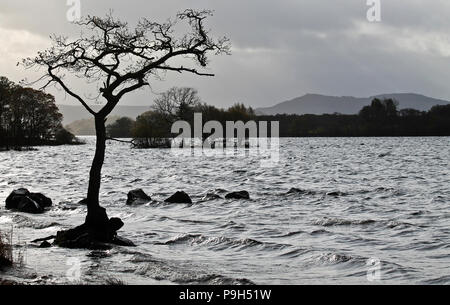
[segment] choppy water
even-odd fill
[[[380,260],[380,284],[411,283],[450,284],[450,178],[449,174],[450,142],[448,138],[343,138],[281,139],[281,162],[274,168],[261,168],[257,155],[244,158],[236,156],[202,158],[194,156],[180,158],[164,150],[133,150],[123,143],[109,143],[103,174],[102,202],[111,216],[121,217],[126,223],[120,234],[139,245],[135,248],[115,248],[109,251],[68,250],[59,248],[36,249],[28,241],[54,234],[58,230],[83,223],[86,208],[75,205],[86,193],[88,172],[93,152],[93,138],[87,138],[89,145],[39,148],[37,152],[0,152],[0,228],[4,231],[14,227],[15,244],[25,253],[25,265],[22,269],[7,272],[5,276],[29,283],[67,283],[68,258],[80,259],[81,265],[81,282],[100,283],[110,276],[131,284],[165,284],[174,283],[231,284],[235,283],[280,284],[369,283],[367,260],[374,258]],[[11,191],[20,187],[42,192],[53,199],[55,206],[44,215],[31,215],[5,211],[3,202]],[[125,206],[127,191],[142,187],[155,200],[150,205],[136,207]],[[249,201],[220,199],[203,201],[202,196],[211,191],[221,195],[223,191],[248,190],[251,196]],[[177,190],[184,190],[193,197],[194,205],[166,204],[162,201]],[[286,194],[293,187],[307,191],[302,193]]]

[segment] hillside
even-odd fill
[[[64,117],[63,120],[63,124],[66,125],[73,123],[73,122],[85,119],[91,119],[92,115],[81,105],[61,105],[63,104],[57,106]],[[128,117],[135,119],[139,115],[149,110],[150,110],[150,106],[122,106],[118,105],[111,114],[111,116]],[[100,110],[101,106],[91,106],[95,112],[96,111]]]
[[[89,118],[91,119],[85,119],[77,120],[65,126],[65,128],[74,134],[78,136],[88,136],[95,135],[95,122],[93,118]],[[106,122],[106,125],[112,124],[120,118],[120,116],[109,116]]]
[[[422,111],[426,111],[430,110],[432,106],[449,104],[449,101],[436,99],[417,94],[407,93],[403,94],[385,94],[364,98],[359,98],[348,96],[341,97],[333,96],[328,96],[316,94],[309,94],[287,101],[278,104],[272,107],[255,109],[257,113],[270,115],[281,114],[330,114],[334,113],[349,114],[356,114],[365,106],[369,105],[374,98],[392,98],[399,102],[398,109],[412,108]]]

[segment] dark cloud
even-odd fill
[[[196,86],[205,102],[226,107],[237,101],[257,106],[266,106],[310,92],[327,94],[364,96],[389,92],[417,92],[440,98],[450,99],[450,88],[446,83],[450,76],[449,62],[450,56],[449,20],[450,4],[447,0],[422,1],[418,0],[382,0],[382,23],[370,23],[366,20],[367,0],[310,0],[306,1],[296,0],[187,1],[183,0],[171,1],[105,0],[90,1],[82,0],[82,14],[103,15],[113,8],[114,14],[134,24],[140,16],[162,21],[187,7],[214,9],[215,15],[208,24],[215,34],[229,36],[233,44],[233,56],[212,58],[211,69],[218,76],[206,79],[190,76],[168,75],[165,82],[155,82],[152,86],[154,92],[160,92],[171,86]],[[44,45],[49,34],[55,32],[73,35],[79,31],[66,21],[66,1],[56,0],[43,1],[3,0],[0,12],[0,37],[6,44],[0,51],[7,53],[4,57],[12,61],[17,57]],[[127,99],[128,104],[149,104],[155,95],[150,91],[142,91]],[[14,79],[21,78],[24,72],[4,60],[0,61],[2,73]],[[9,32],[23,35],[24,31],[29,33],[30,48],[23,43],[6,41]],[[16,52],[20,46],[27,48],[22,52]],[[77,85],[79,90],[84,90],[83,85]],[[63,94],[56,93],[61,99]]]

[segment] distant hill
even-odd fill
[[[282,114],[296,114],[300,115],[305,114],[330,114],[334,113],[349,114],[357,114],[364,106],[369,105],[374,98],[393,98],[399,102],[399,109],[411,108],[423,111],[427,111],[436,105],[444,105],[450,103],[449,101],[431,98],[423,95],[408,93],[402,94],[385,94],[364,98],[359,98],[348,96],[339,97],[335,96],[328,96],[316,94],[309,94],[287,101],[278,104],[272,107],[255,109],[257,114],[265,114],[269,115]]]
[[[93,117],[83,106],[79,105],[58,105],[59,110],[64,115],[63,121],[63,125],[67,125],[76,121],[84,119],[89,119]],[[150,110],[150,106],[123,106],[119,105],[112,111],[111,116],[128,117],[135,119],[139,115],[149,110]],[[101,106],[91,106],[95,112],[101,110]]]
[[[90,119],[85,119],[77,120],[65,126],[66,129],[74,134],[78,136],[89,136],[94,135],[96,134],[95,127],[95,123],[94,118],[88,118]],[[117,121],[120,117],[121,116],[109,116],[106,122],[106,125],[112,124]]]

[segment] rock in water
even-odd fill
[[[37,203],[43,208],[51,207],[52,205],[52,200],[44,195],[40,193],[31,193],[30,192],[29,197]]]
[[[289,194],[301,194],[305,192],[306,191],[296,188],[292,188],[286,193]]]
[[[22,189],[14,190],[6,199],[6,209],[17,209],[20,201],[21,201],[22,198],[28,195],[29,195],[29,191],[27,189],[21,188]]]
[[[23,197],[22,196],[17,207],[17,210],[25,213],[37,214],[45,212],[44,211],[43,207],[41,207],[38,203],[27,196]]]
[[[135,247],[136,245],[130,240],[123,237],[115,236],[112,241],[111,243],[116,245],[128,247]]]
[[[51,246],[51,245],[48,241],[44,241],[40,244],[39,248],[50,248]]]
[[[52,206],[52,200],[40,193],[30,193],[27,189],[21,188],[22,189],[15,190],[7,197],[6,202],[6,209],[12,209],[27,213],[33,213],[35,214],[44,212],[44,209]]]
[[[234,192],[230,193],[225,196],[226,199],[250,199],[250,196],[248,192],[246,191],[237,191],[239,192]]]
[[[220,195],[213,193],[207,193],[202,199],[202,201],[207,201],[219,199],[223,199],[222,198]]]
[[[330,192],[326,193],[327,196],[338,197],[347,195],[344,193],[339,191],[335,191],[334,192]]]
[[[192,201],[188,194],[182,191],[178,191],[173,195],[165,200],[165,202],[172,203],[186,203],[191,204],[192,202]]]
[[[127,200],[126,204],[128,205],[141,204],[145,204],[152,200],[150,196],[149,196],[141,189],[137,189],[129,192],[127,196]]]

